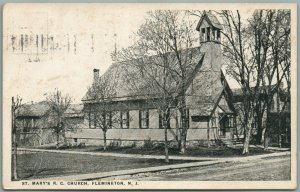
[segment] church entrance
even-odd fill
[[[219,116],[219,135],[220,137],[233,138],[234,119],[234,117],[235,116],[224,113],[220,113]]]

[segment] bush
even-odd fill
[[[121,139],[116,139],[118,140],[114,140],[110,142],[108,147],[111,148],[117,148],[121,146],[122,144],[122,143]]]
[[[136,140],[135,142],[134,140],[131,146],[132,148],[136,148],[137,144]]]
[[[147,149],[152,149],[154,147],[153,142],[149,136],[145,141],[144,139],[144,146],[143,147]]]

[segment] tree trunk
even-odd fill
[[[13,174],[13,179],[16,180],[18,179],[17,170],[17,142],[16,135],[17,133],[15,123],[15,109],[14,96],[12,99],[12,106],[11,110],[12,114],[12,136],[13,152],[12,158]]]
[[[167,132],[168,134],[167,125],[166,114],[165,113],[163,119],[164,131],[165,140],[164,138],[165,144],[165,162],[168,163],[169,163],[169,154],[168,145],[168,141]]]
[[[13,136],[13,159],[12,158],[13,162],[13,179],[16,180],[18,179],[17,168],[17,146],[16,131],[14,127]]]
[[[262,117],[259,116],[261,115],[257,113],[257,131],[256,140],[256,144],[262,144],[262,140],[264,127],[263,128],[262,121]]]
[[[270,139],[269,135],[270,129],[271,128],[270,125],[270,114],[271,108],[270,110],[270,106],[267,102],[266,113],[266,128],[264,134],[264,143],[263,141],[264,146],[264,150],[267,150],[268,148],[269,143]]]
[[[209,125],[209,121],[208,119],[207,126],[207,147],[210,148],[210,134]]]
[[[266,129],[265,133],[264,134],[264,144],[263,142],[264,146],[264,150],[267,150],[268,148],[270,139],[269,134],[269,129]]]
[[[188,129],[187,126],[187,119],[186,110],[182,109],[180,110],[181,114],[182,127],[181,136],[181,146],[180,153],[185,154],[186,152],[186,145],[187,129]]]
[[[65,125],[61,125],[64,127],[62,127],[63,137],[63,141],[65,145],[67,142],[66,136],[66,132],[64,126]]]
[[[180,153],[183,154],[187,153],[186,152],[186,139],[181,138],[181,143],[180,147],[181,147]],[[185,136],[184,136],[185,138],[187,137]]]
[[[103,150],[106,151],[107,150],[107,146],[106,135],[106,131],[103,131],[103,135],[104,143]]]
[[[176,131],[177,143],[177,147],[179,151],[181,148],[181,139],[180,134],[181,134],[179,129],[179,125],[177,113],[176,114],[176,119],[175,117],[176,123]]]
[[[187,131],[186,127],[185,112],[182,108],[181,110],[181,116],[182,126],[181,135],[180,137],[181,141],[180,148],[181,146],[180,151],[181,154],[185,154],[186,152],[186,141]]]
[[[262,130],[261,140],[260,143],[263,144],[264,144],[265,140],[265,136],[266,128],[265,125]]]
[[[57,130],[57,132],[56,132],[56,139],[58,140],[56,141],[57,143],[56,143],[56,148],[58,149],[59,148],[59,131]],[[58,129],[58,128],[57,128]]]
[[[253,117],[250,117],[248,123],[246,125],[245,131],[245,135],[243,147],[243,151],[242,154],[245,155],[249,154],[249,149],[251,137],[252,128],[251,126],[253,119]]]

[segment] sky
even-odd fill
[[[164,7],[168,9],[167,3],[163,6],[143,5],[137,4],[134,6],[123,4],[114,5],[104,4],[99,5],[87,4],[76,5],[64,4],[57,5],[53,4],[20,5],[13,4],[4,6],[4,37],[3,41],[4,51],[4,87],[9,93],[5,95],[6,99],[12,96],[20,95],[25,103],[33,101],[35,102],[45,100],[48,93],[58,89],[64,93],[71,95],[73,99],[73,103],[80,103],[82,98],[93,79],[93,68],[100,69],[100,74],[103,74],[113,62],[110,55],[116,48],[120,49],[128,47],[132,41],[131,39],[140,26],[144,21],[147,11],[156,8]],[[246,19],[252,12],[246,9],[243,13]],[[189,5],[190,8],[197,9],[197,6]],[[204,9],[203,5],[198,8]]]

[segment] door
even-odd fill
[[[228,119],[226,115],[220,115],[219,118],[219,136],[225,136],[226,134],[226,127],[227,119]]]

